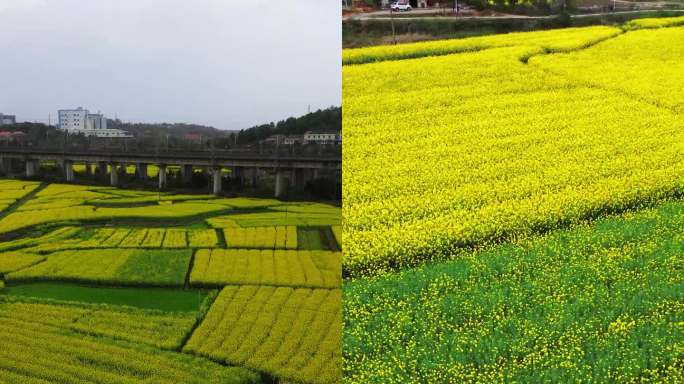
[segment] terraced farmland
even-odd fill
[[[341,380],[341,247],[334,238],[321,235],[317,249],[299,249],[297,236],[300,230],[323,234],[342,223],[339,208],[323,204],[244,198],[217,198],[213,196],[161,194],[104,187],[37,183],[14,180],[0,180],[0,195],[7,197],[7,205],[0,215],[0,338],[3,342],[0,354],[0,382],[55,383],[178,383],[259,383],[276,381],[319,384],[336,383]]]
[[[643,20],[621,27],[592,27],[347,50],[343,55],[343,118],[345,129],[343,189],[345,381],[350,383],[459,382],[467,383],[628,382],[682,382],[681,350],[683,306],[681,198],[684,194],[684,38],[683,17],[669,20]]]

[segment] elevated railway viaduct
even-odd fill
[[[87,173],[91,173],[91,167],[95,167],[94,172],[103,175],[109,174],[111,186],[119,185],[119,177],[122,169],[129,165],[135,165],[137,177],[148,178],[147,166],[155,165],[159,168],[158,179],[160,189],[165,188],[167,181],[167,166],[180,166],[181,180],[188,182],[195,169],[200,168],[212,179],[214,195],[221,193],[223,169],[230,169],[233,176],[239,179],[255,185],[260,170],[275,173],[275,196],[279,198],[290,185],[299,184],[317,178],[320,172],[334,172],[337,176],[341,175],[342,163],[340,154],[300,155],[260,154],[256,152],[174,152],[152,153],[120,152],[84,150],[65,151],[46,149],[15,148],[0,148],[0,169],[4,172],[18,162],[22,162],[26,177],[39,177],[41,162],[53,161],[63,168],[66,181],[75,181],[74,164],[84,164]]]

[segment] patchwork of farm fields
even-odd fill
[[[0,193],[4,206],[0,218],[0,383],[252,383],[275,382],[326,384],[341,381],[341,283],[340,208],[324,204],[247,198],[219,198],[209,195],[163,194],[103,187],[39,183],[15,180],[0,180]]]
[[[623,27],[590,27],[347,50],[343,55],[343,118],[344,124],[343,173],[344,377],[350,383],[461,382],[465,383],[676,382],[683,381],[684,251],[684,118],[684,18],[634,21]]]

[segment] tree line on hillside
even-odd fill
[[[306,114],[300,117],[294,117],[237,131],[225,131],[212,127],[195,124],[177,123],[130,123],[115,119],[108,119],[108,128],[120,129],[133,134],[134,139],[116,139],[88,137],[82,134],[68,134],[54,126],[38,123],[26,122],[1,126],[0,130],[13,132],[20,131],[27,134],[21,144],[26,146],[57,147],[87,146],[91,148],[109,148],[114,144],[132,149],[138,148],[144,150],[185,149],[201,150],[213,148],[224,149],[247,145],[254,145],[274,134],[295,135],[310,131],[341,131],[341,107],[332,107]]]
[[[318,132],[327,131],[342,131],[342,111],[341,107],[331,107],[326,109],[318,110],[296,118],[292,117],[281,121],[264,124],[241,130],[237,135],[237,144],[253,144],[265,139],[272,135],[278,134],[291,135],[301,135],[308,131]]]

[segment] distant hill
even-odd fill
[[[280,121],[263,124],[240,130],[237,139],[237,144],[254,144],[274,134],[282,134],[289,135],[302,134],[307,131],[319,132],[324,131],[341,131],[341,107],[331,107],[326,109],[318,110],[299,117],[292,117]],[[186,134],[195,134],[200,135],[207,139],[219,139],[216,143],[223,143],[220,147],[236,143],[235,137],[236,131],[225,131],[209,126],[195,124],[175,123],[134,123],[124,122],[118,119],[108,119],[108,128],[113,128],[125,130],[139,139],[159,137],[166,135],[182,140]]]
[[[118,119],[108,119],[108,128],[122,129],[132,134],[137,138],[148,137],[154,137],[168,134],[172,136],[181,138],[187,134],[199,134],[205,137],[220,137],[225,136],[230,133],[210,126],[205,126],[196,124],[176,123],[135,123],[123,122]]]
[[[315,111],[299,117],[293,117],[283,120],[255,126],[237,131],[226,131],[209,126],[181,123],[134,123],[124,122],[118,119],[108,119],[108,128],[122,129],[134,135],[140,145],[150,147],[162,143],[167,146],[177,148],[191,146],[197,150],[198,141],[200,147],[212,145],[218,148],[226,148],[236,145],[245,145],[254,144],[274,134],[299,135],[307,131],[319,132],[324,131],[341,131],[342,124],[341,117],[341,107],[331,107],[326,109]],[[25,143],[35,145],[60,146],[65,140],[63,131],[41,123],[26,123],[3,125],[1,130],[8,131],[21,131],[27,134]],[[68,141],[72,143],[93,141],[82,136],[71,134]],[[188,139],[187,134],[192,134],[194,138]]]
[[[289,135],[302,134],[307,131],[321,132],[322,131],[341,131],[342,125],[341,107],[331,107],[329,108],[312,112],[297,118],[293,117],[277,122],[273,122],[256,126],[246,129],[240,130],[237,142],[240,144],[253,144],[270,136],[276,134],[282,134]]]

